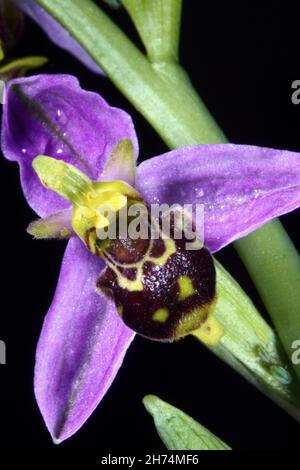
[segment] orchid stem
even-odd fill
[[[274,220],[246,237],[236,242],[235,246],[252,279],[254,280],[259,293],[266,307],[270,313],[276,329],[288,356],[293,364],[295,371],[300,379],[300,365],[299,361],[292,361],[294,351],[294,346],[300,339],[300,261],[298,253],[282,225],[278,220]]]
[[[187,75],[177,61],[175,53],[168,55],[164,46],[165,40],[156,42],[155,48],[147,45],[148,57],[139,50],[96,4],[88,0],[35,0],[44,8],[70,33],[104,71],[116,86],[141,113],[156,130],[170,148],[176,148],[194,144],[226,142],[226,138],[193,87]],[[239,253],[246,265],[267,307],[289,357],[292,342],[299,332],[300,280],[300,264],[299,257],[291,242],[278,221],[275,221],[240,241],[236,245]],[[132,17],[142,38],[148,42],[151,38],[151,27],[145,28],[152,25],[156,35],[160,30],[151,24],[151,16],[146,17],[149,24],[142,25],[146,14],[134,8],[134,0],[126,0],[125,5]],[[153,21],[164,21],[161,29],[163,35],[166,31],[166,21],[162,8],[157,8],[157,15],[153,15]],[[176,52],[176,42],[179,38],[179,29],[170,28],[172,39],[168,49]],[[172,14],[175,22],[180,20],[180,3]],[[143,2],[143,8],[153,4],[154,0]],[[294,367],[300,377],[299,366]],[[229,364],[235,361],[224,358]],[[172,2],[168,1],[168,6],[172,7]],[[222,314],[222,308],[220,308],[220,321]],[[156,1],[162,7],[161,0]],[[222,305],[222,297],[218,303]],[[232,330],[236,326],[231,324]]]

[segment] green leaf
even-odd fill
[[[142,400],[147,410],[152,416],[159,435],[168,449],[173,450],[231,450],[231,448],[220,439],[199,423],[180,410],[153,395],[148,395]]]

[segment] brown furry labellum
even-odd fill
[[[191,239],[187,239],[183,232],[181,240],[174,237],[164,237],[160,220],[159,225],[159,237],[155,239],[123,239],[111,240],[101,254],[107,262],[107,266],[97,281],[97,288],[115,301],[119,313],[126,325],[141,335],[154,340],[167,341],[172,341],[188,334],[206,324],[210,316],[215,297],[216,277],[214,264],[211,253],[194,238],[194,242],[199,244],[198,249],[186,249],[186,242],[191,243]],[[171,220],[171,228],[174,235],[174,216]]]

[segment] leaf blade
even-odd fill
[[[153,418],[158,434],[169,450],[232,450],[228,445],[195,420],[180,410],[153,395],[146,395],[143,400],[144,406]]]

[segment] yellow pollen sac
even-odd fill
[[[187,276],[182,275],[178,277],[178,281],[179,292],[178,299],[179,301],[183,301],[188,298],[195,294],[195,290],[193,286],[193,282],[192,279]]]
[[[153,314],[152,319],[152,320],[156,322],[163,323],[167,320],[170,314],[169,310],[166,308],[160,308]]]
[[[72,223],[74,230],[83,241],[86,242],[86,233],[92,229],[98,230],[103,229],[109,226],[112,220],[115,220],[118,213],[122,208],[127,206],[127,196],[118,191],[106,190],[108,191],[103,191],[99,184],[100,183],[95,183],[94,193],[92,194],[89,192],[81,205],[74,205]],[[97,247],[92,248],[90,244],[89,247],[93,253]],[[97,238],[95,237],[95,243]]]

